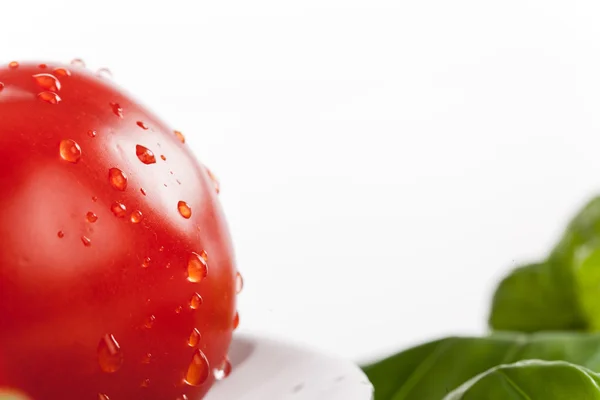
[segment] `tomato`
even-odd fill
[[[229,233],[217,196],[218,184],[208,169],[197,161],[182,136],[113,85],[107,78],[94,75],[80,65],[12,64],[0,70],[0,299],[0,391],[35,400],[153,400],[200,399],[228,367],[226,356],[236,321],[236,270]]]

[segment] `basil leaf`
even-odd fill
[[[600,376],[592,371],[577,365],[561,361],[550,362],[537,360],[527,360],[508,365],[501,365],[493,368],[475,377],[442,399],[445,400],[535,400],[539,399],[548,400],[600,400]]]

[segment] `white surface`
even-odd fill
[[[110,66],[116,80],[187,135],[189,143],[222,180],[222,200],[228,214],[246,287],[241,299],[241,330],[301,341],[344,356],[364,359],[447,333],[475,333],[484,331],[489,297],[496,280],[516,263],[541,256],[557,237],[568,216],[600,186],[600,3],[594,0],[418,1],[374,0],[240,0],[163,2],[54,0],[50,1],[11,1],[0,25],[0,47],[5,61],[37,58],[67,60],[81,56],[94,68]]]
[[[211,390],[206,400],[234,399],[239,400],[263,400],[267,399],[286,400],[372,400],[373,387],[361,370],[350,362],[311,351],[294,345],[262,338],[238,336],[234,338],[230,354],[233,369],[231,375],[223,381],[217,383]]]

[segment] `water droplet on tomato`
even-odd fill
[[[37,66],[41,69],[45,69],[47,68],[47,64],[43,63],[41,64],[40,64]]]
[[[151,164],[156,163],[156,160],[154,155],[152,151],[145,147],[140,145],[136,145],[136,154],[140,161],[145,164]]]
[[[142,195],[146,196],[147,194],[147,193],[144,188],[140,188],[140,191]]]
[[[188,204],[187,203],[183,201],[179,201],[177,207],[180,214],[182,216],[187,219],[189,219],[191,217],[192,211]]]
[[[104,78],[108,79],[112,78],[112,72],[107,68],[101,68],[97,71],[96,75],[101,78]]]
[[[19,67],[19,63],[17,61],[13,61],[8,64],[9,68],[14,69],[15,69]]]
[[[189,307],[194,310],[199,308],[203,303],[203,300],[199,293],[194,293],[191,298],[189,303]]]
[[[166,161],[166,157],[164,155],[160,155],[160,158],[164,161]]]
[[[90,211],[86,214],[86,218],[88,222],[92,223],[96,222],[98,218],[96,214]]]
[[[128,179],[124,172],[117,168],[110,168],[109,171],[109,181],[112,187],[118,190],[122,191],[126,190]]]
[[[123,110],[121,106],[117,103],[111,102],[110,105],[114,114],[120,118],[123,118]]]
[[[95,130],[88,130],[87,135],[88,133],[88,136],[92,138],[96,137],[97,133]]]
[[[136,224],[142,221],[143,217],[142,211],[136,210],[134,211],[133,211],[130,217],[130,221],[135,224]]]
[[[95,202],[99,199],[98,198],[97,196],[92,196],[92,201]]]
[[[58,104],[61,100],[61,99],[56,93],[48,91],[45,91],[38,93],[37,97],[41,100],[50,104],[54,104],[54,105]]]
[[[72,163],[76,163],[80,160],[82,152],[80,147],[78,143],[70,139],[63,139],[60,143],[59,147],[59,151],[60,157],[64,160]]]
[[[116,202],[111,205],[111,210],[116,217],[122,218],[125,216],[126,212],[126,206],[120,202]]]
[[[181,185],[181,181],[178,179],[176,179],[176,182],[180,185]]]
[[[235,282],[236,294],[240,294],[243,289],[243,278],[240,272],[238,272],[236,273]]]
[[[143,261],[142,263],[142,267],[144,268],[148,268],[150,265],[151,260],[150,257],[146,257]]]
[[[147,378],[143,380],[142,381],[140,385],[140,386],[145,388],[149,386],[150,384],[150,379]]]
[[[123,355],[120,347],[114,336],[111,334],[106,334],[101,339],[97,348],[98,362],[102,371],[109,373],[113,373],[119,370],[123,362]]]
[[[76,67],[84,68],[86,66],[84,61],[83,60],[79,58],[76,58],[71,61],[71,65],[75,66]]]
[[[81,239],[81,240],[84,245],[84,246],[89,247],[91,246],[91,239],[86,236],[82,236]]]
[[[154,315],[150,315],[145,321],[144,325],[147,329],[151,329],[153,326],[155,322],[156,318]]]
[[[233,328],[234,330],[238,328],[239,324],[239,313],[240,312],[236,311],[233,321]]]
[[[108,396],[105,394],[99,393],[98,396],[98,400],[110,400]]]
[[[187,270],[188,274],[188,281],[196,283],[202,281],[207,275],[208,267],[205,259],[201,257],[196,253],[192,253],[188,260],[188,266]]]
[[[4,83],[0,82],[0,91],[2,91],[3,90],[5,86]]]
[[[183,134],[179,131],[175,130],[174,133],[177,138],[181,143],[185,143],[185,138]]]
[[[207,379],[209,375],[209,364],[207,358],[201,350],[197,349],[194,354],[188,368],[184,381],[187,384],[191,386],[198,386],[204,383]]]
[[[143,121],[137,121],[136,124],[141,128],[145,130],[149,129],[148,128]]]
[[[182,306],[177,306],[175,309],[175,313],[178,314],[180,314],[182,312],[183,308]]]
[[[212,172],[211,170],[207,168],[207,173],[212,182],[216,192],[218,195],[220,192],[220,183],[216,177]]]
[[[188,397],[184,394],[181,396],[177,397],[177,399],[175,400],[188,400]]]
[[[64,238],[65,235],[63,231],[58,231],[57,235],[59,239],[60,238]]]
[[[33,75],[33,77],[36,82],[42,89],[53,92],[58,92],[62,86],[56,77],[50,74],[44,73]]]
[[[232,371],[232,367],[228,357],[225,357],[221,363],[214,369],[213,373],[216,380],[222,380],[228,377]]]
[[[203,260],[207,262],[208,260],[208,255],[206,251],[204,250],[203,250],[200,252],[200,256]]]
[[[71,72],[67,69],[63,68],[57,68],[53,71],[55,75],[62,77],[66,77],[71,76]]]
[[[142,362],[144,364],[150,364],[150,363],[152,359],[152,354],[150,353],[148,353],[143,357]]]
[[[196,347],[198,344],[201,338],[201,335],[198,329],[196,328],[194,328],[191,333],[188,339],[188,346],[192,347]]]

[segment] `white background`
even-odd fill
[[[299,341],[355,360],[365,360],[444,334],[485,332],[489,299],[497,279],[518,263],[542,257],[559,235],[566,221],[600,186],[600,5],[597,1],[506,0],[502,1],[317,0],[161,1],[10,1],[4,2],[0,27],[0,53],[3,60],[68,60],[81,56],[92,68],[110,67],[117,81],[184,134],[201,159],[216,172],[222,183],[222,201],[227,213],[246,286],[241,299],[241,330]]]

